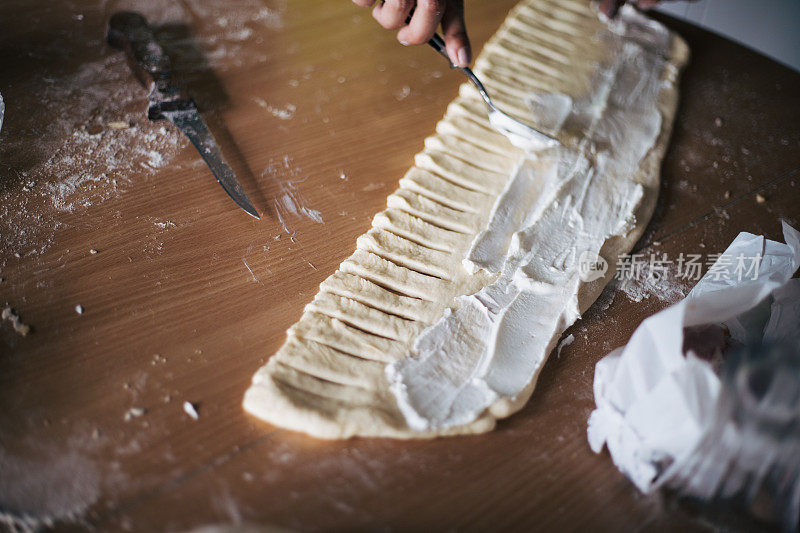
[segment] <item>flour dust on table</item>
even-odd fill
[[[563,333],[595,300],[614,273],[613,267],[587,277],[580,267],[587,259],[615,266],[617,256],[630,251],[652,215],[659,187],[659,167],[668,141],[677,101],[677,77],[689,53],[682,40],[632,9],[624,9],[618,21],[602,22],[584,1],[526,0],[516,7],[476,61],[476,70],[501,110],[559,139],[555,147],[498,134],[477,91],[465,84],[395,192],[387,198],[388,208],[375,216],[372,229],[357,239],[357,250],[325,281],[279,350],[255,375],[243,403],[249,412],[273,424],[323,438],[366,436],[410,438],[485,432],[522,407],[532,393],[541,367]]]

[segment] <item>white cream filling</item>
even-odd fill
[[[504,134],[509,140],[511,144],[527,152],[531,152],[553,146],[559,143],[555,140],[550,138],[536,130],[531,128],[496,110],[492,110],[489,114],[489,120],[494,129]]]
[[[500,276],[476,294],[461,296],[441,319],[416,337],[412,357],[386,366],[390,387],[410,427],[416,430],[440,429],[470,423],[500,400],[512,400],[534,382],[547,356],[564,330],[579,317],[578,291],[582,282],[578,266],[581,256],[596,257],[607,239],[626,235],[635,225],[634,213],[645,195],[643,187],[632,180],[642,158],[652,148],[662,127],[657,102],[670,39],[666,29],[627,9],[604,38],[615,51],[609,65],[598,65],[591,94],[576,99],[562,94],[535,94],[530,100],[539,129],[555,135],[563,141],[559,147],[543,147],[534,139],[528,142],[514,134],[508,137],[515,145],[527,147],[527,156],[521,160],[496,202],[486,228],[477,235],[463,264],[472,274],[482,269]]]

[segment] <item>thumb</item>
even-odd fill
[[[617,14],[620,8],[625,4],[625,0],[601,0],[600,6],[600,10],[603,14],[609,18],[614,18]]]
[[[452,63],[457,66],[464,67],[469,66],[472,60],[471,48],[466,29],[466,25],[464,15],[464,5],[463,0],[447,0],[442,20],[443,35],[448,55]]]

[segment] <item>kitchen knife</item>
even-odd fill
[[[112,46],[125,52],[129,65],[138,79],[148,91],[149,108],[147,117],[151,120],[168,120],[189,138],[209,167],[221,186],[242,209],[257,219],[261,218],[238,181],[235,174],[224,158],[213,136],[202,119],[193,100],[181,96],[180,92],[171,82],[170,63],[169,59],[155,39],[152,29],[142,15],[134,12],[118,12],[112,16],[109,22],[108,41]]]

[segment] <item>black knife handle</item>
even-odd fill
[[[153,32],[146,19],[141,14],[133,12],[118,12],[110,18],[107,40],[111,46],[124,51],[129,65],[138,79],[147,90],[151,101],[159,102],[178,97],[179,91],[170,84],[171,67],[169,59],[156,40]]]
[[[446,49],[445,43],[442,37],[436,32],[428,42],[428,43],[432,48],[438,52],[445,58],[446,58],[452,69],[453,68],[459,68],[453,64]]]

